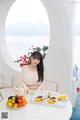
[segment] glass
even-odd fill
[[[13,88],[15,95],[21,96],[25,96],[26,94],[26,92],[24,88],[22,87],[15,87]]]
[[[0,94],[0,101],[4,100],[3,99],[3,97],[1,93]]]

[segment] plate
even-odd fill
[[[51,94],[46,94],[42,95],[36,95],[32,97],[30,102],[32,103],[46,105],[53,105],[57,104],[57,98],[54,96],[51,97]]]
[[[48,91],[46,92],[42,91],[40,92],[36,92],[31,98],[29,102],[33,104],[41,105],[52,106],[64,108],[66,106],[66,102],[68,99],[67,95],[58,93],[57,94],[53,92]],[[37,102],[36,103],[35,98],[40,97],[41,95],[43,100],[39,102]],[[63,98],[61,99],[59,101],[59,98]],[[53,98],[53,99],[52,100],[52,98]],[[54,100],[54,101],[53,102],[53,100]]]
[[[69,98],[65,95],[60,95],[58,96],[57,97],[58,101],[67,101],[68,99]]]
[[[22,108],[28,103],[27,99],[23,96],[9,96],[5,104],[6,104],[7,107],[11,109],[18,109]]]
[[[26,107],[26,105],[22,106],[23,107],[14,108],[7,105],[6,104],[7,108],[14,110],[18,110],[22,108]]]
[[[57,99],[49,99],[45,102],[49,105],[53,105],[57,104]]]

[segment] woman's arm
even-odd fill
[[[38,90],[45,90],[45,85],[44,81],[43,81],[38,88]]]
[[[41,84],[41,82],[30,82],[26,83],[24,82],[26,87],[29,89],[35,90],[39,89],[38,88]]]

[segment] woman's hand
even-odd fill
[[[29,93],[34,93],[34,91],[38,89],[38,88],[41,84],[41,82],[32,82],[30,81],[26,83],[24,81],[23,85],[24,87],[28,94]]]
[[[28,88],[34,90],[38,90],[36,89],[40,86],[38,85],[27,85]]]
[[[29,88],[25,85],[27,84],[23,83],[22,86],[24,89],[25,94],[28,94],[29,92]]]
[[[29,89],[37,90],[37,89],[41,84],[41,82],[35,82],[31,84],[26,83],[28,84],[26,84]]]

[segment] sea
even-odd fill
[[[18,57],[19,59],[21,55],[22,56],[26,54],[31,50],[31,52],[33,47],[38,47],[42,48],[44,46],[49,46],[50,38],[49,36],[27,36],[29,37],[21,36],[16,36],[18,37],[14,36],[6,36],[6,43],[8,51],[8,52],[10,56],[14,61],[18,59]]]
[[[44,46],[48,46],[49,48],[50,38],[49,36],[25,36],[27,37],[23,36],[16,36],[18,37],[14,36],[7,36],[6,39],[6,41],[8,52],[10,56],[13,60],[15,60],[19,58],[25,54],[27,54],[30,50],[28,49],[31,49],[32,52],[32,46],[35,47],[40,47],[42,48]],[[73,64],[76,64],[80,66],[80,36],[76,36],[72,42],[73,43],[72,46],[72,51],[73,59],[72,57]]]

